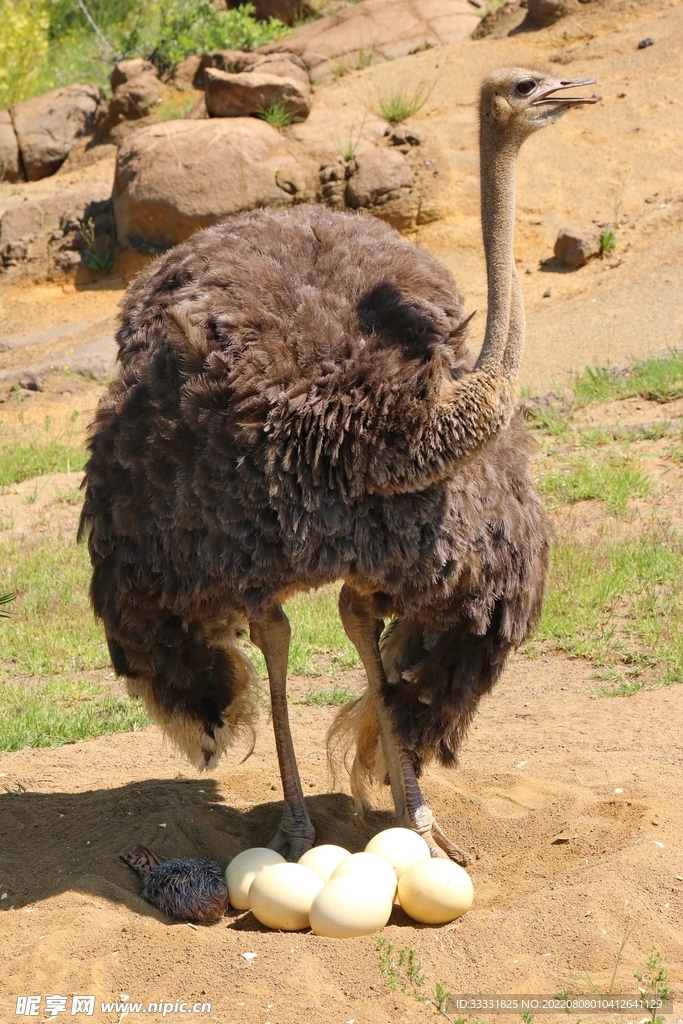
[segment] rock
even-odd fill
[[[203,67],[202,72],[201,86],[194,81],[198,74],[204,57],[199,54],[191,54],[176,66],[173,75],[173,80],[176,87],[185,90],[196,88],[203,88]]]
[[[399,125],[391,126],[386,130],[385,135],[391,145],[397,147],[401,152],[406,153],[414,146],[419,146],[422,140],[420,134],[408,124],[399,124]]]
[[[15,182],[24,178],[20,160],[18,142],[9,110],[0,110],[0,180]]]
[[[291,125],[285,131],[286,135],[300,144],[309,153],[320,162],[329,163],[341,155],[346,159],[353,157],[358,148],[380,142],[390,127],[388,122],[362,108],[345,107],[332,111],[318,107],[313,111],[305,122]]]
[[[369,60],[376,61],[404,56],[432,46],[453,42],[468,37],[479,23],[479,17],[466,0],[381,0],[366,0],[358,4],[352,4],[327,17],[307,23],[282,39],[260,48],[261,53],[290,51],[302,58],[313,80],[317,81],[332,77],[342,70],[355,68]]]
[[[12,280],[43,281],[87,262],[89,257],[89,244],[84,234],[84,226],[92,226],[94,240],[100,252],[113,254],[115,243],[114,221],[109,186],[104,184],[87,188],[58,191],[41,199],[16,202],[5,210],[0,221],[0,274],[6,274]]]
[[[311,95],[310,84],[305,89],[295,80],[257,71],[235,74],[208,67],[204,72],[206,107],[212,117],[243,117],[261,113],[276,103],[283,104],[291,115],[304,118],[310,113]]]
[[[404,198],[410,193],[414,182],[413,172],[402,154],[395,149],[368,147],[355,155],[356,169],[346,185],[346,205],[353,209],[378,207],[392,200]]]
[[[307,6],[304,0],[252,0],[255,11],[255,15],[258,19],[267,20],[272,17],[277,18],[289,26],[298,18],[302,17]],[[227,7],[238,7],[244,0],[231,0]]]
[[[570,13],[575,6],[575,0],[527,0],[527,10],[529,19],[544,25],[549,25]]]
[[[75,144],[84,137],[93,134],[106,109],[104,95],[98,87],[85,84],[76,84],[57,89],[37,97],[15,104],[10,110],[27,179],[35,181],[55,173],[64,161]]]
[[[585,265],[589,259],[600,254],[600,234],[593,225],[577,227],[564,227],[559,231],[554,248],[554,256],[566,265],[573,269],[577,269]]]
[[[568,387],[549,391],[530,397],[522,399],[518,404],[518,408],[527,419],[533,420],[549,414],[556,414],[565,415],[573,408],[575,395]]]
[[[281,77],[293,79],[301,84],[306,91],[310,93],[310,81],[307,69],[301,58],[287,51],[270,54],[240,50],[235,51],[212,51],[203,55],[199,60],[193,80],[194,87],[204,88],[204,73],[208,67],[232,73],[252,72],[256,70]]]
[[[136,120],[148,116],[161,99],[161,87],[157,75],[142,75],[118,87],[110,102],[109,114],[114,123],[124,119],[129,120]]]
[[[42,378],[33,374],[21,378],[18,383],[21,388],[29,391],[38,392],[42,392],[44,389],[44,384]]]
[[[157,70],[151,62],[141,58],[136,58],[121,61],[115,65],[110,76],[110,84],[113,93],[121,86],[144,75],[152,75],[158,78]]]
[[[207,120],[177,120],[146,127],[132,135],[119,149],[114,189],[114,206],[119,243],[147,250],[166,248],[183,240],[196,230],[210,225],[233,213],[268,205],[284,205],[305,198],[308,178],[316,171],[291,156],[280,133],[262,120],[255,118],[214,118]]]

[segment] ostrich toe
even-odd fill
[[[316,836],[315,830],[310,822],[297,824],[288,804],[277,830],[268,844],[268,848],[273,850],[291,862],[297,862],[304,853],[311,849],[314,844]]]

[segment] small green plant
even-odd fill
[[[534,1018],[534,1014],[530,1011],[526,1011],[521,1014],[521,1018],[524,1024],[531,1024]]]
[[[93,219],[89,218],[81,223],[80,233],[88,248],[89,254],[87,262],[87,266],[92,270],[105,273],[109,271],[113,265],[114,261],[114,253],[110,250],[102,250],[98,242],[96,235],[96,227]]]
[[[319,707],[338,706],[344,705],[355,699],[358,695],[355,691],[348,687],[335,683],[331,689],[311,689],[302,697],[295,702],[300,705]]]
[[[654,946],[646,962],[645,972],[634,970],[634,976],[639,983],[639,988],[644,1004],[651,1019],[651,1024],[663,1024],[664,1018],[658,1014],[662,1003],[670,995],[670,989],[667,983],[666,969],[662,963],[661,954]]]
[[[456,1019],[447,1013],[448,1000],[451,994],[442,982],[436,981],[432,995],[427,994],[424,990],[426,978],[422,968],[422,960],[414,946],[396,951],[390,941],[379,938],[375,947],[379,955],[380,970],[388,987],[393,990],[398,990],[422,1003],[427,1003],[434,1007],[436,1013],[452,1024],[465,1024],[461,1018]]]
[[[10,592],[0,596],[0,609],[15,599],[15,594]],[[9,617],[9,613],[5,611],[0,610],[0,618],[1,617]]]
[[[272,126],[278,129],[286,127],[294,123],[301,123],[304,119],[293,112],[288,105],[283,99],[277,99],[267,108],[259,111],[258,116]]]
[[[350,162],[354,157],[364,129],[366,118],[364,117],[359,127],[352,125],[344,136],[336,137],[335,142],[338,152],[344,161]]]
[[[613,229],[611,228],[605,228],[601,233],[599,239],[599,247],[600,255],[610,254],[616,248],[617,242],[617,238]]]
[[[378,112],[381,117],[392,124],[397,124],[413,116],[423,108],[435,86],[428,86],[426,82],[421,82],[411,91],[402,88],[397,91],[380,96],[378,102]]]

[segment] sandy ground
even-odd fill
[[[163,856],[204,855],[224,865],[239,849],[267,842],[282,812],[271,728],[263,714],[254,755],[243,764],[236,755],[210,776],[199,775],[152,729],[49,750],[29,750],[0,757],[0,1024],[14,1020],[17,995],[96,994],[95,1019],[120,1023],[121,1012],[101,1012],[100,1000],[209,1001],[213,1021],[258,1024],[407,1024],[434,1018],[431,1009],[385,987],[372,938],[336,942],[304,934],[275,934],[234,912],[213,928],[171,925],[140,899],[138,878],[118,860],[118,853],[141,841]],[[438,929],[414,926],[397,907],[384,935],[399,948],[414,946],[423,957],[428,981],[442,980],[453,992],[480,994],[607,990],[627,926],[633,926],[616,975],[615,990],[629,992],[653,945],[661,951],[674,989],[674,1020],[683,1018],[683,687],[640,693],[628,699],[594,699],[592,667],[560,657],[515,658],[499,687],[483,705],[456,771],[429,770],[425,791],[444,827],[474,855],[475,907],[455,925]],[[680,342],[683,325],[683,166],[680,159],[683,4],[662,0],[602,0],[544,31],[456,44],[352,75],[320,90],[315,101],[333,110],[345,104],[371,104],[382,91],[435,83],[427,105],[413,120],[426,136],[424,158],[437,161],[430,201],[439,218],[419,228],[414,236],[453,269],[471,307],[481,309],[474,341],[483,333],[485,282],[479,235],[474,97],[481,74],[495,64],[548,62],[566,76],[596,75],[601,104],[570,116],[526,145],[520,164],[517,250],[528,313],[528,340],[521,380],[536,390],[565,380],[569,370],[586,362],[611,363]],[[0,340],[60,326],[105,323],[112,317],[134,266],[123,261],[97,286],[79,290],[70,282],[0,289]],[[392,821],[386,792],[366,821],[357,818],[348,793],[330,793],[323,738],[333,712],[294,705],[292,712],[300,768],[319,840],[361,849],[372,834]],[[4,436],[50,421],[66,430],[75,409],[79,434],[95,406],[101,387],[73,374],[48,375],[44,392],[0,405]],[[25,535],[65,529],[75,518],[78,476],[63,474],[39,485],[30,480],[2,498],[2,529]],[[572,273],[541,265],[563,223],[613,220],[616,207],[620,244],[615,255]],[[607,413],[593,408],[591,422],[647,422],[655,416],[681,416],[680,403],[663,413],[632,399]],[[663,465],[665,515],[680,525],[680,472]],[[0,371],[21,368],[25,350],[0,351]],[[592,506],[576,528],[596,531],[605,515]],[[48,341],[31,355],[48,360],[54,351]],[[656,45],[638,52],[636,42],[650,35]],[[357,673],[337,680],[359,686]]]
[[[683,783],[683,688],[643,692],[627,700],[591,699],[589,669],[559,658],[515,659],[498,690],[484,702],[456,772],[430,769],[424,790],[442,824],[473,854],[474,908],[452,927],[416,927],[397,907],[383,935],[398,947],[415,946],[423,957],[428,976],[463,994],[590,992],[587,975],[598,988],[607,990],[627,921],[634,927],[617,973],[616,991],[633,991],[633,969],[642,966],[653,945],[662,951],[676,998],[675,1016],[681,1017],[683,990],[683,833],[680,794]],[[172,926],[140,899],[138,877],[117,859],[117,853],[143,841],[162,856],[200,855],[225,864],[241,849],[266,842],[280,817],[279,784],[272,734],[264,719],[253,756],[243,764],[235,755],[210,776],[201,776],[164,743],[156,727],[50,751],[28,750],[0,758],[4,794],[0,798],[0,832],[3,848],[0,888],[6,893],[1,938],[4,995],[0,1003],[0,1020],[13,1020],[14,996],[23,993],[96,994],[98,1002],[126,995],[133,1000],[209,1000],[213,1019],[229,1022],[401,1024],[430,1019],[432,1013],[407,997],[385,989],[372,937],[343,941],[266,931],[248,914],[233,913],[214,927]],[[356,817],[349,795],[329,792],[323,741],[331,711],[292,707],[294,738],[308,805],[320,840],[360,850],[374,832],[391,824],[386,794],[365,822]],[[250,964],[241,957],[246,951],[259,954]],[[119,1015],[102,1013],[96,1019],[116,1021]]]

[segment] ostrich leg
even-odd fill
[[[250,635],[252,640],[261,650],[265,658],[269,680],[273,724],[280,772],[286,805],[282,821],[268,846],[295,863],[315,842],[315,830],[306,809],[290,730],[286,694],[286,681],[289,646],[291,631],[287,617],[280,605],[275,604],[270,607],[262,619],[250,622]]]
[[[345,583],[339,597],[339,612],[345,631],[358,652],[365,670],[376,713],[398,824],[411,828],[423,836],[433,857],[448,857],[463,865],[471,864],[471,857],[447,837],[437,822],[420,789],[409,755],[396,740],[389,715],[381,694],[381,687],[385,680],[379,647],[379,641],[382,625],[372,614],[371,599],[361,595]]]

